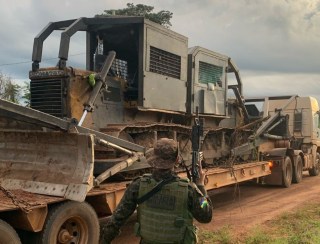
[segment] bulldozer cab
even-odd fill
[[[116,52],[116,60],[114,61],[110,71],[110,76],[122,79],[118,86],[109,85],[109,93],[115,93],[113,97],[117,101],[121,99],[116,97],[116,89],[124,88],[123,98],[127,107],[139,106],[146,108],[161,109],[185,112],[186,89],[187,49],[187,38],[141,17],[102,17],[100,18],[82,18],[75,20],[71,20],[51,23],[35,38],[32,58],[33,62],[32,71],[30,75],[31,80],[36,80],[36,73],[39,69],[44,41],[54,30],[62,30],[59,52],[59,59],[57,67],[61,70],[67,67],[70,41],[72,35],[79,31],[86,31],[86,68],[88,71],[99,72],[106,56],[111,50]]]
[[[182,124],[191,124],[192,119],[188,121],[185,116],[194,117],[197,107],[200,115],[212,117],[212,125],[216,125],[221,119],[228,117],[227,90],[233,88],[240,105],[242,104],[242,85],[238,70],[229,57],[200,47],[188,48],[188,38],[162,26],[140,17],[109,16],[111,17],[82,18],[50,23],[37,35],[34,41],[32,60],[32,70],[29,74],[31,82],[31,107],[54,116],[80,119],[83,112],[83,107],[93,90],[88,81],[91,74],[99,73],[109,52],[114,51],[116,54],[105,82],[106,89],[102,89],[94,105],[94,112],[84,121],[84,126],[96,129],[104,128],[111,124],[122,124],[134,121],[145,121],[160,122],[164,119]],[[72,36],[76,33],[81,31],[86,33],[86,49],[85,70],[74,67],[68,67],[69,49]],[[57,67],[40,68],[42,56],[43,43],[53,31],[61,31]],[[229,86],[227,76],[230,72],[236,74],[237,84]]]

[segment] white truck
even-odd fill
[[[253,118],[266,118],[266,120],[257,131],[255,136],[260,135],[263,129],[263,137],[266,142],[260,141],[254,141],[254,143],[260,144],[260,152],[267,152],[269,159],[273,161],[272,168],[272,174],[264,179],[267,184],[279,184],[280,179],[276,174],[283,174],[283,185],[287,187],[290,186],[291,182],[298,183],[302,180],[302,171],[309,171],[310,176],[316,176],[319,174],[320,142],[319,106],[317,100],[312,97],[300,97],[295,95],[293,96],[280,96],[246,99],[246,105],[249,115]],[[278,159],[280,157],[285,160],[280,165]],[[271,124],[266,131],[264,125]]]

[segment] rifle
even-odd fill
[[[196,116],[194,119],[194,124],[192,127],[192,134],[191,138],[192,142],[192,155],[191,176],[191,181],[195,182],[200,178],[199,171],[199,170],[203,170],[202,169],[201,161],[203,160],[203,155],[201,151],[200,152],[200,147],[202,143],[204,132],[203,128],[204,126],[204,119],[199,117],[198,111],[198,107],[196,107]]]

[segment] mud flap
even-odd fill
[[[283,166],[285,158],[288,152],[288,149],[286,148],[276,148],[268,152],[268,157],[264,159],[267,160],[269,160],[273,162],[273,166],[271,168],[271,172],[273,172],[269,175],[264,177],[264,183],[268,184],[269,185],[282,185],[283,183]]]

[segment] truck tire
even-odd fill
[[[290,158],[291,157],[286,156],[285,160],[284,161],[283,169],[282,174],[282,186],[287,188],[290,187],[292,180],[292,173],[293,169],[292,162]]]
[[[17,233],[9,224],[2,220],[0,220],[0,243],[7,244],[21,244],[20,238],[19,237]]]
[[[95,211],[88,203],[84,202],[80,203],[80,202],[67,201],[54,207],[50,210],[42,231],[38,237],[38,242],[45,244],[54,244],[61,243],[76,244],[99,243],[99,234],[100,232],[99,221]]]
[[[319,175],[320,168],[319,170],[320,164],[320,154],[318,153],[317,152],[314,166],[310,169],[309,170],[309,175],[311,176],[315,176]]]
[[[302,159],[300,155],[298,155],[296,161],[296,163],[293,168],[293,176],[292,181],[293,183],[297,183],[301,182],[303,173],[303,163]]]

